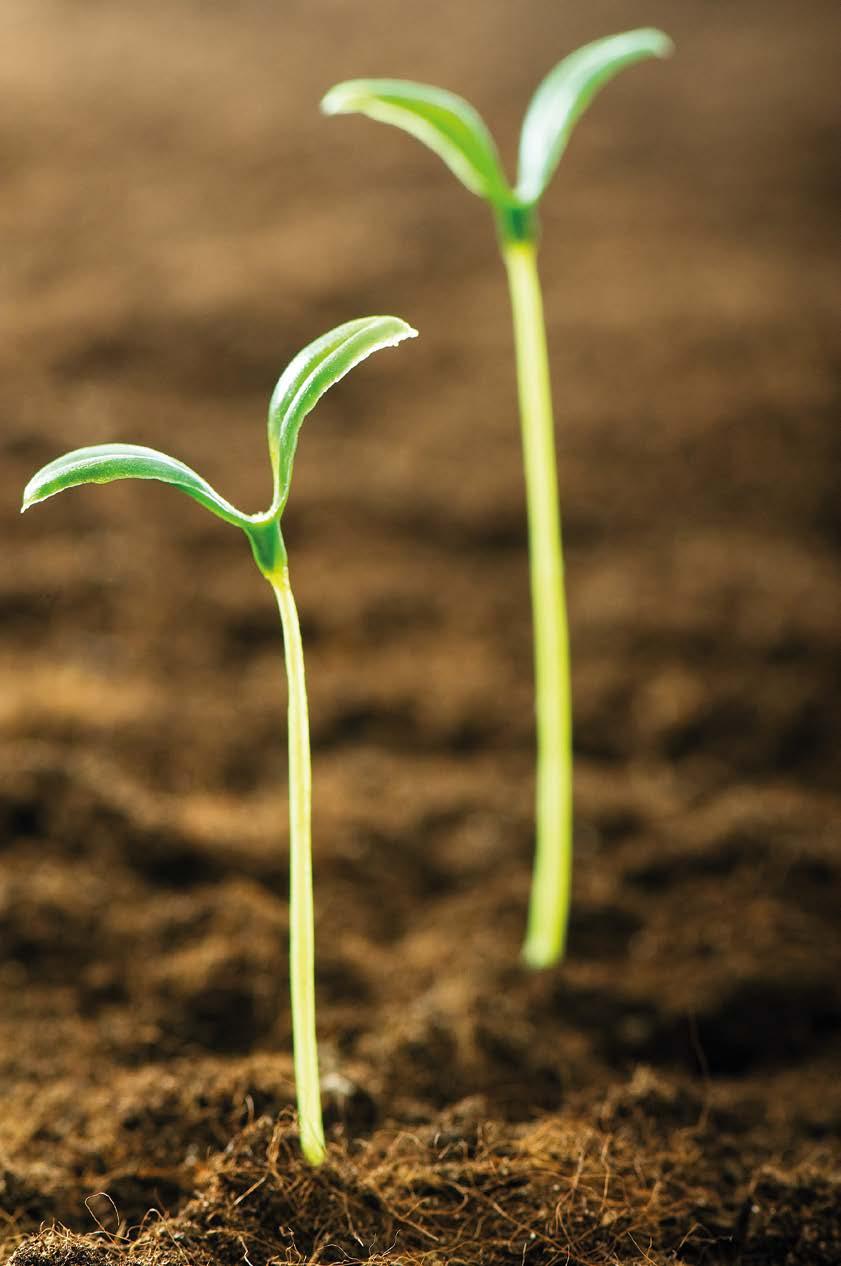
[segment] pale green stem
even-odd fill
[[[524,957],[532,967],[546,967],[564,957],[572,873],[572,722],[568,632],[550,378],[542,300],[534,241],[508,241],[501,245],[508,275],[513,316],[528,512],[530,572],[533,613],[537,736],[536,847]]]
[[[302,1153],[311,1164],[320,1165],[325,1158],[315,1017],[314,919],[313,904],[311,828],[311,769],[308,712],[302,643],[297,612],[286,566],[282,564],[268,579],[275,593],[283,627],[288,693],[289,808],[290,832],[290,974],[294,1064]]]

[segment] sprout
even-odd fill
[[[290,980],[295,1076],[302,1152],[311,1165],[319,1165],[325,1157],[315,1019],[314,944],[311,850],[311,772],[308,713],[301,637],[280,523],[289,492],[300,425],[324,393],[350,370],[375,351],[415,336],[416,331],[395,316],[361,318],[337,327],[302,350],[284,371],[271,398],[268,419],[268,441],[274,484],[272,504],[265,513],[246,515],[223,498],[199,475],[183,463],[155,450],[131,444],[108,444],[74,450],[47,465],[34,476],[24,491],[22,511],[68,488],[129,478],[159,480],[182,490],[221,519],[242,529],[248,538],[258,567],[275,592],[283,631],[288,689],[289,811],[290,828]]]
[[[531,966],[546,967],[563,957],[568,919],[572,863],[572,720],[568,637],[550,379],[541,289],[537,271],[538,205],[567,145],[573,127],[596,93],[622,68],[649,57],[666,57],[672,48],[669,38],[656,29],[639,29],[587,44],[560,62],[540,84],[528,108],[521,130],[518,179],[514,189],[507,182],[493,138],[477,112],[461,96],[423,84],[387,79],[354,80],[337,85],[323,98],[322,108],[327,114],[358,113],[405,129],[435,151],[469,190],[487,201],[493,210],[508,276],[513,318],[529,524],[529,551],[534,628],[537,731],[536,848],[524,957]]]

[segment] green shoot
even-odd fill
[[[507,271],[513,320],[528,512],[530,572],[534,628],[536,716],[537,720],[536,845],[524,958],[533,967],[547,967],[564,957],[568,921],[572,868],[572,716],[568,636],[551,388],[541,288],[537,269],[538,205],[563,154],[574,125],[596,94],[619,70],[645,58],[667,56],[673,47],[667,36],[655,29],[638,29],[588,44],[561,61],[540,84],[528,108],[521,131],[518,180],[513,188],[508,184],[489,130],[472,106],[456,95],[428,85],[388,79],[353,80],[335,86],[321,101],[325,114],[360,113],[405,129],[438,154],[468,189],[490,203],[497,225],[501,251]]]
[[[311,847],[311,769],[308,712],[301,636],[280,522],[290,489],[294,457],[301,424],[323,394],[367,356],[417,333],[399,318],[385,316],[359,319],[337,327],[302,350],[283,373],[272,396],[268,418],[268,439],[274,487],[271,507],[263,513],[247,515],[226,501],[198,473],[164,453],[131,444],[108,444],[74,450],[47,465],[34,476],[24,491],[22,511],[68,488],[123,479],[156,479],[180,489],[221,519],[242,529],[250,543],[257,566],[274,590],[283,630],[288,693],[289,805],[290,833],[290,984],[295,1074],[301,1146],[305,1158],[315,1166],[325,1158],[316,1033],[314,943]]]

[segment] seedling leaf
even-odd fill
[[[362,113],[373,119],[399,127],[413,135],[437,154],[470,191],[496,204],[510,202],[511,192],[502,168],[494,140],[478,112],[463,98],[446,90],[420,83],[391,79],[359,79],[341,83],[330,90],[320,104],[326,114]]]
[[[661,31],[651,28],[641,28],[592,42],[580,48],[561,61],[544,79],[533,96],[525,117],[520,138],[517,195],[522,202],[532,205],[542,196],[567,145],[573,127],[599,90],[624,67],[649,57],[666,57],[674,50],[671,40]]]
[[[154,479],[175,486],[225,521],[244,528],[249,522],[249,518],[224,499],[202,477],[183,463],[163,453],[143,446],[111,443],[76,449],[49,463],[36,473],[26,486],[23,497],[22,512],[66,489],[87,484],[102,484],[122,479]]]
[[[303,421],[326,391],[363,360],[379,349],[396,345],[404,339],[416,336],[417,332],[403,320],[392,316],[373,316],[345,323],[317,339],[297,354],[280,377],[271,399],[268,418],[268,441],[274,481],[274,494],[271,514],[276,517],[282,512],[288,497],[298,436]]]

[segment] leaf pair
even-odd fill
[[[183,463],[159,451],[132,444],[107,444],[73,450],[45,466],[30,480],[24,492],[22,511],[68,488],[90,483],[105,483],[126,478],[159,480],[180,489],[220,518],[239,527],[252,536],[256,527],[279,522],[289,494],[295,453],[301,425],[323,394],[360,362],[379,349],[396,345],[417,332],[405,322],[393,316],[377,316],[353,320],[330,331],[300,351],[281,376],[271,399],[268,418],[268,439],[274,486],[271,509],[255,516],[243,513],[218,494],[207,481]]]
[[[480,116],[467,101],[453,93],[424,84],[388,79],[359,79],[338,84],[323,98],[322,109],[326,114],[357,113],[403,128],[436,152],[467,188],[501,210],[512,207],[531,208],[541,199],[565,149],[574,125],[599,90],[622,68],[649,57],[666,57],[673,48],[667,35],[656,29],[638,29],[586,44],[559,63],[540,84],[526,112],[520,139],[518,180],[513,190],[507,181],[494,140]]]

